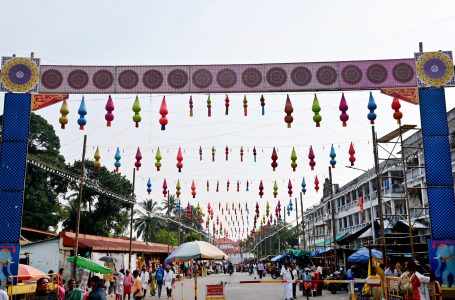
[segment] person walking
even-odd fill
[[[307,300],[309,300],[309,298],[311,294],[312,287],[312,283],[310,282],[311,278],[310,269],[305,267],[304,272],[302,272],[301,279],[304,280],[303,287],[303,294],[304,298],[306,295]]]
[[[104,287],[103,289],[102,280],[97,276],[93,276],[89,279],[88,283],[90,288],[92,289],[87,298],[87,300],[106,300],[106,293]]]
[[[259,279],[262,279],[263,278],[264,270],[264,264],[261,262],[260,261],[257,265],[257,267]]]
[[[155,275],[155,277],[157,288],[157,292],[158,298],[161,298],[162,289],[163,285],[164,275],[164,271],[161,266],[162,265],[158,265],[157,268]]]
[[[416,275],[416,267],[414,263],[413,262],[409,262],[407,266],[407,271],[406,271],[401,275],[399,283],[399,287],[401,291],[404,295],[404,299],[407,300],[420,300],[420,296],[419,289],[418,289],[421,285],[421,283],[419,279]]]
[[[123,290],[124,274],[123,275],[124,270],[122,269],[116,274],[115,281],[115,289],[116,299],[118,300],[122,300],[123,298],[124,292]]]
[[[133,273],[134,280],[132,288],[133,295],[133,299],[136,300],[142,300],[142,299],[144,296],[144,290],[143,292],[141,277],[139,276],[139,272],[138,270],[134,270]]]
[[[285,282],[283,283],[284,291],[284,296],[285,300],[293,300],[292,282]],[[291,281],[292,279],[291,271],[289,265],[288,266],[287,262],[281,270],[280,275],[282,280]]]
[[[150,279],[149,273],[146,269],[145,265],[144,267],[143,265],[140,278],[142,282],[142,287],[144,294],[144,298],[147,293],[149,282],[149,277]]]
[[[291,274],[292,280],[297,280],[298,278],[298,273],[296,268],[295,265],[291,265],[290,270],[291,268]],[[292,286],[293,299],[297,299],[296,291],[297,287],[297,283],[293,281]]]
[[[165,284],[168,299],[172,297],[172,291],[174,280],[174,273],[171,268],[169,264],[168,266],[167,264],[166,269],[164,276],[164,286]]]
[[[129,270],[127,270],[126,269],[125,274],[123,281],[124,296],[123,294],[123,296],[124,300],[126,300],[126,295],[128,298],[128,300],[130,300],[130,296],[132,291],[132,287],[134,279]]]

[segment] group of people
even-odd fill
[[[111,281],[103,279],[97,276],[90,277],[88,281],[88,290],[83,290],[77,287],[77,283],[75,279],[71,279],[65,284],[63,277],[63,268],[59,270],[59,273],[55,274],[51,271],[49,276],[40,278],[37,282],[35,296],[35,300],[131,300],[131,296],[135,300],[142,300],[148,293],[152,296],[156,295],[161,298],[163,285],[166,288],[166,294],[168,299],[172,297],[172,291],[174,287],[175,273],[171,265],[167,265],[164,269],[158,264],[154,270],[143,267],[141,271],[134,270],[131,274],[129,270],[122,270],[113,274],[115,282],[111,287]],[[53,283],[53,287],[51,290],[51,283]]]
[[[308,300],[310,296],[322,295],[323,282],[321,282],[322,278],[322,266],[306,266],[300,269],[298,269],[294,263],[285,263],[282,267],[280,272],[280,276],[282,280],[292,281],[293,280],[302,280],[302,282],[299,286],[301,291],[303,292],[303,296]],[[292,300],[297,299],[297,282],[284,282],[284,294],[285,300]]]

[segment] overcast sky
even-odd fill
[[[418,42],[423,42],[425,51],[455,49],[455,3],[451,1],[348,1],[218,1],[214,0],[182,1],[47,1],[3,0],[0,5],[2,34],[0,48],[0,56],[28,56],[32,50],[43,64],[102,65],[170,65],[244,63],[275,63],[397,58],[411,58],[418,49]],[[173,193],[178,178],[182,184],[182,205],[200,203],[205,213],[208,201],[218,209],[218,203],[248,204],[251,212],[255,202],[259,201],[262,212],[268,199],[273,210],[278,200],[272,197],[274,179],[279,185],[279,200],[288,203],[287,183],[290,178],[297,194],[303,175],[306,179],[308,192],[304,197],[304,208],[319,202],[322,192],[322,183],[328,172],[330,144],[334,143],[338,163],[333,172],[334,183],[344,184],[362,173],[347,169],[349,143],[354,142],[356,150],[356,167],[366,169],[373,166],[370,125],[366,117],[369,92],[345,92],[350,116],[347,127],[341,127],[338,107],[342,92],[319,92],[318,96],[322,109],[322,126],[316,129],[311,115],[312,93],[290,93],[294,109],[294,122],[290,130],[283,121],[286,93],[266,94],[266,116],[260,116],[259,94],[248,94],[248,117],[243,116],[243,94],[229,95],[231,103],[229,116],[224,115],[224,95],[212,95],[212,118],[207,117],[206,105],[207,95],[193,95],[195,113],[193,119],[188,116],[188,95],[166,95],[169,112],[169,123],[165,131],[160,131],[158,111],[163,95],[140,95],[142,122],[138,129],[134,128],[132,106],[135,95],[113,95],[115,119],[111,128],[106,128],[104,118],[107,95],[85,95],[88,110],[86,130],[80,131],[76,122],[81,95],[70,95],[70,122],[63,131],[58,124],[60,104],[37,111],[54,126],[62,144],[62,153],[68,162],[80,159],[84,134],[88,135],[87,156],[92,159],[96,146],[100,147],[102,164],[113,170],[115,147],[122,148],[122,173],[131,179],[136,148],[140,146],[144,158],[136,182],[138,201],[150,197],[161,201],[162,182],[165,177]],[[378,105],[376,122],[379,137],[397,128],[390,105],[392,99],[374,90],[373,94]],[[420,125],[418,106],[402,102],[403,123]],[[183,171],[179,174],[175,166],[178,146],[184,149]],[[158,173],[154,167],[155,149],[159,146],[162,152],[162,170]],[[310,172],[307,157],[310,144],[314,148],[317,166]],[[278,148],[278,170],[272,173],[270,157],[274,146]],[[293,145],[297,152],[298,171],[292,172],[289,159]],[[261,201],[258,196],[259,180],[264,180],[265,196]],[[447,109],[453,108],[453,91],[447,89]],[[190,198],[192,179],[197,183],[197,199]],[[146,182],[150,176],[153,182],[152,196],[146,194]],[[317,174],[321,183],[321,192],[315,193],[313,181]],[[216,162],[211,162],[210,149],[213,145],[217,149]],[[253,162],[251,150],[254,145],[258,149],[257,162]],[[229,160],[225,162],[224,151],[227,144],[231,149]],[[245,151],[244,162],[240,162],[239,149],[242,145]],[[203,147],[203,160],[199,161],[198,147]],[[220,193],[215,193],[216,179],[220,180]],[[245,181],[250,180],[250,192],[245,192]],[[210,193],[205,192],[206,180],[210,180]],[[236,192],[236,181],[241,181],[241,192]],[[226,192],[226,182],[230,179],[230,193]]]

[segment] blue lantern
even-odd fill
[[[152,186],[150,177],[148,178],[147,187],[147,191],[149,195],[150,195],[150,194],[152,190],[151,188]]]
[[[367,106],[370,111],[367,116],[367,117],[370,121],[370,124],[374,125],[375,124],[374,122],[377,116],[374,111],[377,107],[377,106],[371,92],[370,93],[368,104],[368,106]]]
[[[116,173],[117,172],[119,171],[119,167],[121,166],[121,161],[120,163],[121,157],[120,151],[118,146],[116,152],[116,153],[114,157],[115,158],[115,162],[114,164]]]
[[[301,185],[302,189],[302,193],[305,194],[306,192],[306,186],[305,179],[303,176]]]
[[[336,163],[335,156],[336,158],[336,154],[332,143],[331,147],[330,156],[331,157],[330,164],[332,168],[335,168]]]
[[[78,110],[78,114],[80,115],[80,118],[78,118],[77,123],[79,124],[80,128],[78,129],[83,130],[84,130],[84,126],[88,123],[87,122],[85,118],[86,113],[87,115],[87,111],[85,103],[84,97],[83,95],[82,100],[80,106]]]

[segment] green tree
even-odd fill
[[[129,217],[131,205],[122,201],[114,200],[108,196],[100,194],[99,193],[84,187],[83,194],[82,203],[87,209],[88,219],[85,221],[88,223],[80,226],[87,231],[80,231],[83,233],[105,236],[116,236],[123,235],[129,223]],[[132,193],[132,184],[126,177],[118,173],[112,172],[103,167],[96,173],[93,161],[86,160],[85,165],[87,178],[98,181],[99,185],[122,196],[131,197]],[[81,174],[81,161],[76,161],[73,165],[69,166],[70,171],[77,174]],[[74,231],[75,227],[75,219],[65,224],[63,229]],[[78,191],[79,185],[73,182],[69,184],[73,191]]]
[[[42,230],[57,230],[57,224],[61,221],[63,208],[59,201],[59,197],[63,195],[67,192],[67,181],[53,174],[32,165],[27,165],[25,184],[24,205],[22,223],[23,227],[29,227]],[[60,141],[53,127],[45,119],[38,115],[32,113],[30,120],[30,133],[29,138],[28,153],[35,156],[39,159],[48,162],[57,167],[65,168],[64,158],[60,153]],[[0,125],[2,122],[2,116],[0,116]]]
[[[183,240],[183,242],[200,241],[202,240],[202,238],[201,234],[193,231],[191,231],[184,235]]]
[[[168,243],[173,246],[177,246],[178,244],[178,232],[174,231],[170,231],[169,234],[169,239],[167,230],[163,228],[164,229],[159,229],[156,233],[156,241],[157,243],[168,244]]]
[[[148,200],[143,200],[139,205],[140,209],[136,209],[134,212],[135,217],[134,222],[134,227],[133,227],[137,234],[137,238],[141,238],[145,241],[152,242],[156,241],[156,234],[158,230],[164,226],[164,222],[153,215],[159,213],[160,209],[157,202],[150,199]]]

